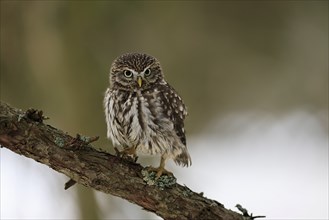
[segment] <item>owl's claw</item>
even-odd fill
[[[116,152],[116,156],[117,156],[121,158],[135,162],[137,161],[138,157],[136,153],[136,149],[134,147],[126,148],[125,148],[121,151],[119,151],[115,146],[114,149]]]
[[[165,167],[166,157],[167,156],[163,155],[162,154],[160,164],[158,168],[150,167],[147,168],[147,170],[152,172],[152,171],[156,172],[156,178],[154,179],[158,179],[161,175],[162,177],[162,174],[167,174],[169,176],[173,176],[173,173],[169,171],[168,171],[163,167]]]
[[[156,172],[156,178],[155,178],[156,180],[164,174],[168,175],[169,176],[173,176],[173,173],[163,168],[165,167],[158,166],[160,167],[156,168],[150,166],[150,167],[145,168],[150,172]]]

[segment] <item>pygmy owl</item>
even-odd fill
[[[150,168],[157,172],[157,179],[164,173],[171,173],[164,169],[165,165],[167,159],[172,159],[177,165],[187,166],[191,165],[191,159],[186,146],[186,140],[184,128],[184,120],[187,113],[186,108],[181,98],[173,88],[165,80],[160,64],[157,59],[147,54],[135,53],[129,53],[121,56],[114,60],[111,67],[110,74],[110,85],[105,94],[104,103],[107,127],[107,137],[112,140],[113,146],[123,146],[121,153],[136,156],[136,153],[151,155],[161,155],[161,160],[159,168]]]

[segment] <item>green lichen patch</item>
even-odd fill
[[[56,137],[54,141],[56,145],[60,147],[64,147],[65,143],[65,142],[62,138],[58,137]]]
[[[79,134],[78,138],[82,141],[88,143],[89,143],[91,138],[87,136],[82,136],[84,135]]]
[[[160,190],[164,190],[165,188],[169,188],[173,187],[176,183],[176,179],[174,176],[170,175],[164,175],[160,176],[157,180],[156,176],[156,172],[152,171],[150,173],[147,169],[143,169],[142,171],[143,179],[147,184],[148,185],[154,185],[160,188]]]
[[[189,188],[185,186],[184,191],[181,193],[186,197],[188,197],[192,195],[193,193]]]
[[[77,133],[76,139],[81,141],[85,143],[85,144],[89,144],[98,140],[99,138],[99,136],[95,136],[91,137],[85,136],[78,134]]]

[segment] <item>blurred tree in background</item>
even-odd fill
[[[50,118],[49,123],[73,134],[100,135],[100,140],[95,145],[113,152],[106,138],[106,130],[102,105],[103,94],[108,84],[108,73],[112,60],[123,53],[136,51],[148,53],[158,58],[162,65],[167,80],[175,87],[185,100],[189,111],[189,116],[186,123],[188,136],[196,134],[215,118],[226,115],[231,112],[255,110],[269,112],[276,115],[301,108],[311,111],[328,110],[328,1],[205,1],[78,1],[11,1],[1,0],[1,100],[23,109],[31,107],[42,109]],[[96,201],[93,191],[80,186],[76,187],[81,218],[101,218],[104,209]],[[111,210],[120,209],[107,198]]]

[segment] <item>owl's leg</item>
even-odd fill
[[[167,159],[166,153],[165,155],[164,153],[161,157],[160,164],[158,168],[150,167],[148,169],[149,171],[153,171],[156,172],[156,179],[157,179],[161,176],[163,175],[161,174],[166,174],[172,176],[173,176],[173,173],[169,171],[168,171],[163,167],[165,167],[165,163]]]
[[[163,154],[161,157],[159,168],[158,166],[157,171],[156,177],[159,178],[163,173],[170,174],[172,175],[173,174],[165,169],[165,163],[167,159],[166,156],[165,158]]]

